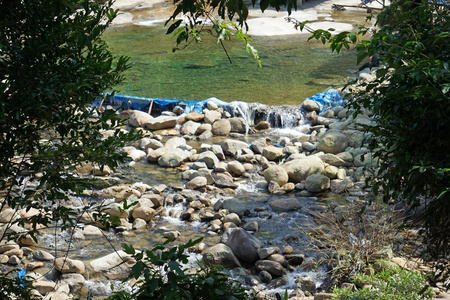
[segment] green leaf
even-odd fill
[[[122,243],[121,245],[126,253],[132,255],[134,255],[136,251],[135,250],[133,246],[131,245],[125,244],[127,243]]]
[[[138,279],[140,277],[145,266],[143,262],[139,261],[132,267],[131,273],[133,277],[133,278]]]
[[[263,13],[268,7],[270,2],[270,0],[261,0],[260,3],[260,8]]]
[[[176,21],[172,24],[171,24],[166,33],[166,34],[170,34],[176,29],[179,27],[182,21],[181,19]]]

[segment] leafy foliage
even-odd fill
[[[18,240],[20,236],[8,230],[15,224],[29,225],[30,231],[24,232],[35,238],[37,227],[57,224],[60,229],[72,228],[83,211],[93,209],[90,205],[80,211],[67,207],[65,203],[69,196],[80,193],[83,189],[90,186],[90,182],[76,174],[77,168],[86,164],[115,167],[126,158],[116,150],[126,141],[137,137],[133,132],[126,133],[116,130],[110,138],[104,138],[101,132],[122,124],[113,111],[106,111],[100,114],[88,106],[96,98],[122,80],[122,72],[129,67],[127,57],[114,57],[100,37],[118,13],[111,9],[112,1],[101,4],[86,0],[46,0],[40,1],[24,0],[20,1],[0,1],[0,100],[0,212],[10,211],[10,221],[2,226],[0,241],[10,238]],[[33,208],[41,212],[27,219],[19,218],[21,212],[27,212]],[[1,277],[5,284],[10,281]]]
[[[106,111],[97,118],[95,110],[87,106],[106,89],[122,81],[122,72],[128,68],[127,57],[114,58],[100,36],[118,13],[110,8],[111,2],[101,5],[91,1],[62,1],[7,1],[1,3],[0,22],[2,30],[0,38],[1,55],[0,82],[0,137],[1,141],[0,162],[0,190],[7,190],[0,208],[10,207],[15,210],[36,208],[46,211],[27,222],[48,225],[50,214],[53,221],[61,221],[63,226],[72,226],[75,220],[74,213],[60,202],[68,197],[68,192],[78,193],[90,184],[75,174],[76,169],[86,163],[94,163],[102,167],[107,164],[113,168],[125,158],[116,149],[134,136],[133,132],[125,134],[117,130],[112,137],[105,139],[100,132],[121,124],[114,112]]]
[[[370,41],[365,41],[356,46],[362,57],[381,52],[386,68],[379,69],[376,73],[376,80],[367,86],[363,94],[358,95],[353,102],[353,107],[372,109],[375,115],[376,126],[372,126],[367,129],[373,133],[372,149],[381,162],[377,180],[374,184],[374,191],[378,192],[378,187],[383,187],[383,195],[386,200],[392,199],[406,201],[414,206],[427,203],[424,220],[433,254],[448,254],[450,250],[450,221],[448,217],[450,210],[450,141],[446,135],[450,124],[450,70],[448,60],[450,56],[450,5],[436,5],[427,1],[395,1],[378,16],[377,24],[381,27],[374,31]]]
[[[9,272],[0,276],[0,299],[28,299],[32,300],[35,299],[39,299],[31,293],[30,286],[29,282],[28,282],[23,279],[20,279],[15,273],[17,272]]]
[[[353,299],[366,300],[389,300],[396,299],[400,300],[405,299],[417,300],[424,299],[433,299],[434,297],[432,289],[426,285],[425,276],[416,272],[405,270],[399,267],[392,267],[373,275],[368,275],[360,274],[353,279],[355,281],[369,285],[372,285],[372,288],[365,288],[354,291],[347,288],[338,288],[333,291],[338,295],[332,299],[341,300],[349,300]]]
[[[110,300],[149,299],[253,299],[249,291],[243,288],[239,282],[231,280],[223,271],[220,266],[207,266],[198,261],[198,268],[191,270],[186,266],[189,257],[186,253],[187,249],[199,243],[202,238],[193,241],[189,240],[186,244],[170,247],[167,245],[173,240],[169,239],[163,243],[154,245],[151,250],[143,251],[138,251],[131,245],[123,244],[126,253],[132,255],[136,262],[132,269],[130,277],[136,279],[135,288],[135,292],[130,294],[121,290],[108,298]]]

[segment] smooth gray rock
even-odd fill
[[[129,115],[128,124],[133,127],[143,127],[153,119],[153,117],[147,113],[138,110],[134,110],[129,113]]]
[[[187,183],[186,184],[186,188],[195,190],[204,188],[207,184],[207,179],[204,177],[199,176],[194,178]]]
[[[146,127],[151,130],[156,130],[174,128],[177,123],[177,121],[178,117],[164,116],[159,116],[157,117],[152,119],[146,123]]]
[[[220,136],[225,136],[229,134],[231,130],[231,125],[228,119],[218,119],[220,120],[216,120],[212,125],[212,131],[213,135]]]
[[[204,162],[207,166],[210,169],[214,168],[215,165],[219,163],[219,160],[215,154],[211,151],[206,151],[201,153],[200,153],[196,161],[199,162]]]
[[[315,101],[311,100],[305,100],[302,104],[302,105],[305,109],[305,110],[309,112],[310,111],[314,111],[318,113],[320,111],[320,107],[319,106]]]
[[[233,251],[225,244],[220,243],[202,251],[203,261],[208,264],[218,264],[223,266],[226,268],[231,268],[240,267],[241,265],[239,261],[233,253]]]
[[[245,172],[245,168],[240,162],[236,161],[232,161],[228,163],[228,169],[233,175],[240,176]]]
[[[182,146],[187,146],[186,139],[185,139],[181,137],[173,137],[169,139],[168,139],[165,144],[164,146],[166,150],[170,150],[178,148]]]
[[[234,117],[228,119],[230,123],[231,127],[231,132],[241,133],[245,133],[247,132],[246,127],[247,126],[246,122],[243,118],[239,117]]]
[[[163,167],[177,167],[181,165],[183,161],[184,161],[190,156],[190,152],[181,150],[182,149],[176,148],[178,149],[169,150],[163,153],[159,159],[158,160],[158,164]]]
[[[261,138],[256,140],[251,143],[251,149],[257,154],[262,154],[264,148],[268,146],[266,142],[265,138]]]
[[[320,174],[314,174],[307,177],[305,183],[305,187],[307,191],[315,193],[323,192],[329,189],[330,187],[330,180],[327,176]]]
[[[277,161],[283,157],[284,157],[284,155],[283,148],[270,145],[263,149],[262,155],[268,159],[270,161]]]
[[[281,198],[276,198],[269,201],[269,205],[272,210],[279,213],[282,212],[295,211],[300,209],[301,205],[300,201],[296,198],[289,198],[279,197]]]
[[[256,269],[260,271],[266,271],[272,275],[274,277],[279,277],[283,276],[286,272],[286,271],[283,266],[279,263],[274,261],[266,260],[258,260],[255,264]]]
[[[278,185],[282,186],[288,182],[289,178],[288,174],[284,168],[278,165],[273,165],[264,170],[263,175],[266,181],[268,182],[272,181],[277,183]]]
[[[286,171],[289,177],[289,181],[294,183],[298,183],[306,179],[309,175],[316,174],[322,174],[324,171],[324,165],[321,159],[315,156],[310,156],[305,158],[289,161],[282,165],[282,166]]]
[[[182,135],[195,135],[198,129],[201,125],[200,123],[190,120],[183,124],[183,125],[180,131]]]
[[[217,120],[221,119],[222,115],[219,111],[211,110],[206,112],[205,113],[204,122],[208,124],[212,124]]]
[[[235,156],[239,154],[241,154],[242,150],[245,149],[249,148],[249,145],[245,142],[237,140],[229,139],[227,139],[221,143],[221,146],[223,150],[226,155]]]
[[[326,153],[330,153],[335,154],[342,152],[348,147],[348,139],[346,135],[340,131],[334,130],[330,130],[325,133],[325,134],[321,136],[318,142],[318,150],[323,151]]]
[[[231,233],[226,243],[230,248],[238,259],[246,263],[253,263],[259,259],[258,253],[258,249],[262,248],[262,243],[255,237],[250,234],[242,228],[235,228]]]

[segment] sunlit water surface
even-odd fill
[[[214,38],[205,35],[202,44],[193,43],[185,49],[172,52],[175,42],[173,36],[165,34],[166,30],[161,23],[154,26],[140,26],[134,25],[115,27],[106,32],[105,38],[115,54],[129,56],[132,67],[126,74],[126,80],[116,88],[121,93],[147,97],[192,100],[203,100],[214,96],[225,101],[238,100],[248,102],[257,102],[271,105],[292,104],[299,104],[306,98],[316,93],[325,91],[329,88],[343,86],[351,75],[350,71],[355,68],[356,61],[354,52],[344,51],[340,54],[332,53],[328,46],[316,41],[307,41],[308,35],[292,35],[269,37],[255,37],[253,43],[260,53],[263,67],[259,68],[255,60],[245,51],[245,46],[241,41],[235,40],[223,42],[232,60],[231,65],[224,51]],[[362,14],[346,13],[344,19],[355,24],[361,21]],[[343,17],[341,12],[336,12],[336,18]]]

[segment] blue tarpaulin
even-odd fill
[[[342,106],[344,103],[343,99],[339,92],[335,91],[331,91],[329,92],[319,93],[307,98],[306,100],[310,100],[314,101],[319,105],[320,109],[320,113],[322,113],[327,110],[334,107],[338,106]]]
[[[144,110],[144,108],[148,108],[153,100],[152,110],[157,109],[161,111],[166,111],[171,110],[177,105],[181,106],[188,112],[197,111],[195,112],[201,113],[206,104],[207,100],[200,101],[198,100],[189,100],[167,99],[153,98],[134,96],[116,94],[110,97],[108,96],[105,102],[110,105],[117,108],[118,107],[123,106],[123,109],[127,109]],[[98,107],[102,99],[96,99],[93,105]]]

